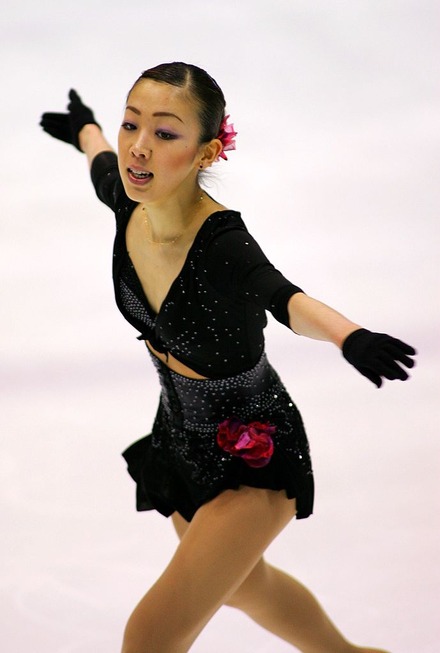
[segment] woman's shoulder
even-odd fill
[[[193,247],[203,258],[205,264],[209,266],[220,260],[231,260],[245,256],[254,245],[255,241],[249,232],[240,212],[232,209],[222,209],[214,212],[205,220],[194,242]]]
[[[248,231],[240,213],[240,212],[232,209],[228,209],[223,207],[210,214],[203,224],[199,234],[202,241],[210,240],[214,237],[217,237],[232,230]]]

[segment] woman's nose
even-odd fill
[[[143,158],[147,159],[151,157],[152,150],[144,140],[139,140],[134,143],[133,144],[130,149],[130,153],[137,158]]]

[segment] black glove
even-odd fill
[[[74,145],[80,151],[82,151],[79,144],[79,133],[85,124],[94,124],[101,128],[95,119],[92,110],[84,105],[75,90],[71,89],[69,93],[69,97],[70,101],[67,107],[69,113],[53,113],[49,112],[42,115],[40,123],[44,130],[52,136],[67,143]]]
[[[408,378],[407,372],[400,366],[398,362],[409,368],[413,367],[415,363],[409,356],[413,356],[417,353],[414,348],[386,334],[374,333],[365,329],[358,329],[349,335],[345,340],[342,347],[343,356],[350,363],[363,375],[375,384],[379,388],[382,384],[381,376],[391,380],[397,379],[404,380]]]

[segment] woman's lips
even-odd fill
[[[129,168],[128,167],[127,172],[130,182],[136,185],[145,185],[149,183],[152,179],[154,175],[150,172],[141,169]]]

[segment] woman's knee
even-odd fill
[[[270,567],[262,556],[250,573],[224,605],[246,612],[251,611],[255,604],[259,599],[267,581]]]

